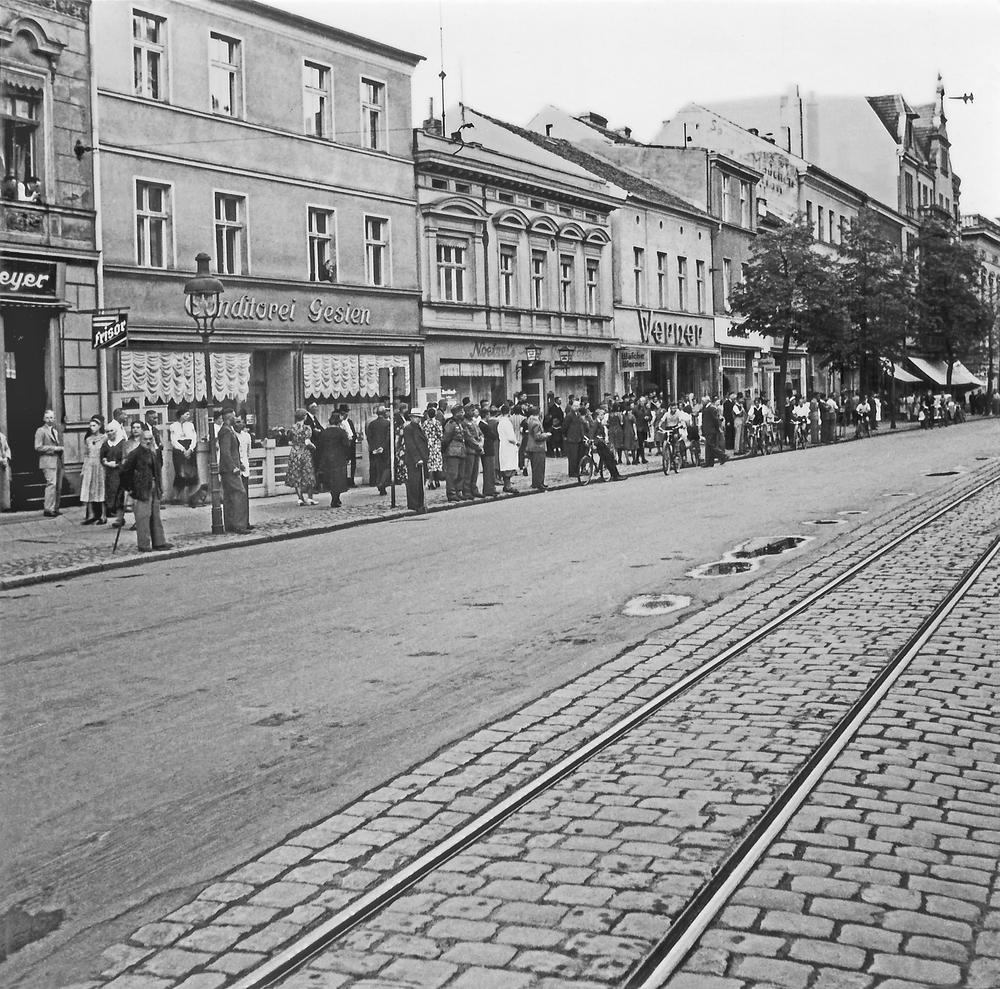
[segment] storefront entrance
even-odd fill
[[[50,318],[47,310],[24,306],[11,306],[3,308],[7,436],[11,451],[11,502],[13,511],[42,508],[44,484],[38,465],[38,455],[34,449],[34,433],[42,423],[45,410],[51,406],[51,400],[46,384],[46,364]]]

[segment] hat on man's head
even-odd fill
[[[387,406],[381,405],[376,408],[376,414],[380,414],[388,412]]]
[[[409,409],[408,415],[413,416],[423,417],[425,412],[416,406],[414,406]]]

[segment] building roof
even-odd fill
[[[545,136],[538,133],[475,111],[492,122],[592,173],[633,195],[651,203],[716,223],[718,220],[678,195],[596,155],[591,154],[564,140]],[[640,144],[640,142],[629,141],[623,143]]]

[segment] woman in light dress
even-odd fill
[[[85,507],[85,518],[82,525],[105,524],[105,471],[101,459],[101,450],[106,438],[103,417],[96,415],[91,418],[84,440],[84,458],[82,472],[80,499]]]

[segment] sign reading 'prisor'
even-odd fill
[[[700,348],[704,346],[704,327],[696,323],[684,323],[657,317],[651,310],[637,312],[639,323],[640,339],[643,344],[652,343],[663,346]]]

